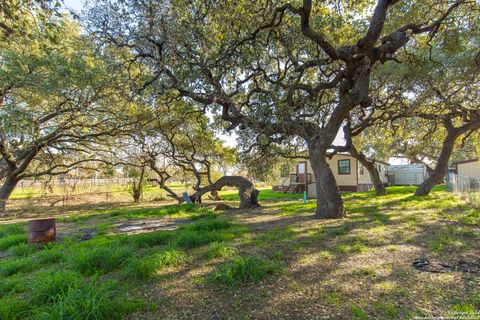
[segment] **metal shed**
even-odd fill
[[[427,176],[427,172],[425,164],[410,164],[408,165],[394,165],[388,166],[387,173],[388,171],[389,181],[390,185],[420,185],[425,180]]]

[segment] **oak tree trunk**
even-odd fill
[[[6,203],[9,198],[17,185],[19,181],[16,176],[9,175],[11,176],[8,176],[3,184],[0,189],[0,212],[2,212],[6,211]]]
[[[196,191],[191,197],[197,203],[201,202],[201,198],[205,193],[210,192],[214,190],[220,190],[224,186],[230,186],[235,187],[239,190],[240,204],[240,209],[244,209],[253,208],[259,207],[258,198],[259,191],[255,188],[252,182],[246,178],[241,176],[223,176],[214,183],[207,186],[201,188]]]
[[[431,191],[435,185],[440,184],[443,180],[448,171],[448,163],[454,147],[455,142],[459,134],[455,132],[449,132],[443,143],[440,155],[437,162],[435,168],[428,178],[418,187],[415,193],[416,196],[427,196]]]
[[[134,181],[133,180],[132,189],[132,194],[134,201],[134,203],[139,203],[142,195],[143,190],[143,186],[145,171],[145,167],[142,167],[140,176],[138,182]]]
[[[316,189],[316,200],[317,204],[315,214],[316,218],[330,219],[341,218],[345,216],[345,212],[341,195],[337,186],[335,178],[326,160],[327,154],[327,148],[318,148],[317,144],[309,145],[309,155],[312,168],[315,179]]]
[[[357,150],[352,141],[348,131],[345,131],[345,136],[347,141],[347,145],[349,153],[361,163],[368,171],[373,185],[375,190],[376,195],[386,195],[386,189],[384,185],[374,161],[369,160],[365,155]]]
[[[368,171],[373,185],[375,189],[376,195],[386,195],[386,189],[381,178],[377,168],[375,165],[375,161],[369,160],[363,153],[358,151],[353,142],[352,137],[351,124],[349,121],[344,128],[344,134],[346,142],[346,150],[365,167]]]
[[[366,159],[363,161],[359,159],[359,160],[363,166],[367,169],[370,175],[371,180],[375,190],[375,194],[379,196],[381,195],[385,195],[387,194],[385,186],[382,180],[381,179],[379,172],[373,161],[370,161]]]

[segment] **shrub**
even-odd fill
[[[280,266],[277,264],[259,257],[257,256],[248,256],[246,257],[237,257],[233,258],[218,268],[209,277],[210,281],[231,287],[244,284],[253,283],[257,283],[268,276],[275,274],[280,270]]]

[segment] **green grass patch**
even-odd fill
[[[294,194],[288,193],[276,192],[271,189],[261,189],[258,196],[258,200],[260,201],[264,200],[285,199],[297,199],[302,198],[303,200],[303,194]],[[228,191],[230,192],[221,193],[222,198],[226,200],[240,200],[238,195],[238,191]]]
[[[186,249],[196,248],[210,243],[216,241],[220,241],[224,240],[222,236],[219,232],[213,231],[194,231],[187,230],[180,232],[173,243],[174,246]]]
[[[26,224],[24,223],[14,223],[16,224],[1,225],[0,228],[0,239],[4,238],[8,236],[13,235],[26,234]]]
[[[40,305],[32,310],[32,318],[37,319],[83,319],[87,320],[108,319],[119,319],[143,306],[142,302],[127,299],[124,293],[124,289],[118,282],[112,281],[106,281],[99,283],[88,282],[86,283],[76,283],[66,286],[51,287],[50,289],[57,290],[61,293],[54,296],[43,296],[49,303]]]
[[[106,273],[118,269],[126,259],[132,255],[133,250],[127,246],[120,246],[112,243],[111,245],[84,247],[77,248],[75,251],[70,253],[68,262],[72,267],[72,269],[87,275],[98,273]]]
[[[4,261],[0,262],[0,276],[6,277],[22,272],[26,272],[34,270],[40,265],[33,260],[34,259],[28,258],[19,258],[17,259],[11,259]]]
[[[184,225],[179,228],[181,230],[202,231],[211,231],[230,228],[231,224],[230,222],[224,219],[209,219],[207,220],[202,220],[192,224],[188,225]]]
[[[31,301],[35,304],[39,305],[54,302],[60,296],[68,294],[69,291],[78,287],[82,281],[81,275],[75,272],[67,270],[58,270],[51,269],[51,270],[40,272],[36,274],[36,278],[32,286],[32,296]]]
[[[2,238],[0,238],[0,250],[6,250],[13,246],[23,243],[26,243],[28,239],[28,235],[24,233],[20,233],[22,234],[11,234],[6,236]]]
[[[215,283],[229,287],[234,287],[236,286],[254,283],[258,283],[264,279],[277,273],[282,269],[279,264],[257,256],[251,255],[253,256],[241,257],[236,257],[231,259],[219,267],[209,276],[209,280]]]
[[[30,311],[31,305],[25,300],[18,299],[14,297],[9,296],[0,299],[0,319],[5,320],[14,320],[19,319],[26,318]]]
[[[238,250],[234,247],[224,242],[214,242],[209,245],[208,253],[207,251],[207,256],[209,259],[220,258],[227,258],[232,257],[238,255]]]
[[[269,231],[265,233],[260,236],[260,240],[266,242],[275,242],[288,241],[294,239],[297,233],[295,232],[295,228],[293,227],[284,227],[280,228],[276,228]]]
[[[152,232],[139,234],[130,236],[124,238],[126,243],[130,243],[137,248],[145,248],[157,246],[166,245],[170,243],[174,238],[174,233],[167,231],[155,231],[157,232]]]
[[[354,304],[351,307],[351,314],[353,318],[353,319],[362,320],[366,320],[367,318],[367,313],[360,307]]]
[[[145,208],[129,210],[118,210],[114,211],[109,214],[110,217],[119,217],[127,219],[138,219],[164,216],[189,218],[193,216],[204,215],[208,215],[211,211],[204,207],[200,207],[195,204],[182,204],[180,205],[170,205],[157,208]]]
[[[126,279],[134,278],[132,279],[144,279],[154,277],[161,271],[168,267],[177,267],[188,263],[192,259],[182,250],[171,248],[165,248],[165,249],[143,257],[135,257],[128,260],[124,266],[122,273]]]
[[[11,295],[23,292],[27,290],[29,286],[30,282],[27,282],[26,278],[20,275],[14,275],[12,276],[3,278],[0,282],[0,297]]]
[[[40,247],[42,246],[32,244],[24,243],[20,243],[9,248],[8,251],[14,255],[19,256],[27,256],[32,254],[42,248]]]
[[[439,252],[443,252],[454,246],[458,244],[458,240],[454,237],[449,236],[442,234],[438,234],[440,235],[437,235],[430,241],[429,246],[432,251]]]
[[[397,308],[394,304],[390,303],[380,302],[378,302],[374,304],[374,306],[375,310],[381,314],[384,314],[386,319],[393,319],[397,318],[399,312]]]
[[[167,248],[155,254],[148,258],[155,265],[156,269],[163,269],[167,267],[174,267],[182,265],[186,263],[190,260],[184,251],[179,249],[171,248]]]

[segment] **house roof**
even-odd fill
[[[466,160],[453,162],[452,165],[455,165],[467,163],[476,162],[480,160],[477,158],[474,159]]]

